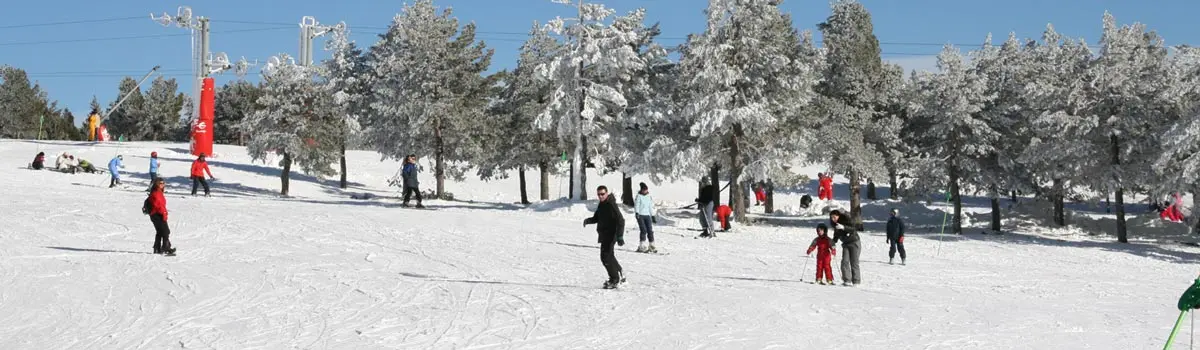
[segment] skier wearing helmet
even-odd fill
[[[157,156],[157,151],[151,152],[150,157],[149,169],[150,187],[145,191],[149,192],[153,189],[158,178],[158,174],[159,164]]]

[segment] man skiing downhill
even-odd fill
[[[861,276],[859,266],[859,255],[861,251],[861,243],[857,232],[849,217],[840,213],[837,209],[830,212],[830,219],[831,223],[835,229],[835,233],[831,243],[835,244],[841,240],[844,253],[841,262],[841,273],[844,286],[849,286],[861,284]]]
[[[622,268],[615,257],[615,245],[624,246],[623,234],[625,221],[621,212],[616,203],[615,198],[611,197],[606,186],[599,186],[596,193],[599,203],[593,216],[584,220],[584,226],[595,224],[601,253],[601,260],[609,276],[603,287],[605,289],[615,289],[621,283],[625,282]]]
[[[192,181],[192,189],[191,193],[194,197],[197,193],[198,185],[202,185],[206,196],[210,196],[210,188],[204,176],[206,172],[209,179],[215,180],[211,172],[205,159],[207,155],[202,153],[198,157],[192,164],[190,173]]]
[[[120,174],[119,170],[124,168],[124,165],[122,164],[123,156],[118,155],[108,162],[108,168],[111,177],[110,182],[110,189],[121,183]]]
[[[836,250],[830,238],[827,233],[829,227],[824,224],[819,224],[816,229],[818,236],[812,242],[807,250],[806,254],[810,256],[815,249],[817,252],[816,278],[817,283],[823,285],[827,284],[832,285],[834,284],[832,276],[831,259],[836,254]]]
[[[889,264],[893,264],[896,252],[899,251],[901,259],[901,265],[906,265],[906,253],[903,244],[905,229],[904,221],[898,217],[898,209],[893,208],[890,212],[891,217],[888,219],[886,230],[889,246]]]
[[[638,222],[640,242],[636,252],[644,252],[655,253],[657,250],[654,244],[654,237],[653,226],[656,222],[655,211],[653,199],[649,194],[648,187],[645,183],[639,183],[640,191],[635,197],[635,206],[637,224]],[[647,237],[649,240],[649,247],[646,246]]]
[[[411,154],[406,157],[402,170],[403,186],[403,206],[408,207],[411,196],[415,193],[417,202],[416,208],[425,208],[422,204],[422,196],[419,189],[418,171],[416,164],[418,158],[414,155]]]

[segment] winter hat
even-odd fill
[[[157,155],[157,152],[155,151],[153,152],[152,152],[150,156],[153,157],[155,157],[156,159]]]
[[[641,183],[639,183],[640,188],[642,191],[646,191],[648,190],[648,186],[643,182]]]
[[[828,227],[826,224],[822,223],[820,224],[818,224],[817,229],[819,233],[828,231]]]
[[[891,214],[894,215],[898,215],[899,212],[897,208],[892,208],[890,211]]]

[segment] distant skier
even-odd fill
[[[829,227],[824,224],[819,224],[816,230],[818,235],[812,242],[807,250],[807,255],[811,255],[814,250],[817,250],[816,282],[822,285],[828,284],[832,285],[834,284],[832,276],[831,259],[836,254],[836,250],[830,238],[827,233]]]
[[[31,168],[35,170],[40,170],[44,168],[45,156],[45,152],[39,152],[35,157],[35,158],[31,164]]]
[[[97,173],[98,171],[92,163],[82,158],[78,158],[78,168],[83,171],[87,173]],[[73,155],[71,159],[74,159]]]
[[[756,206],[765,204],[767,200],[766,192],[764,187],[766,186],[761,183],[760,182],[754,192],[756,201]]]
[[[695,201],[699,210],[699,218],[703,231],[700,237],[707,238],[715,237],[715,229],[713,221],[714,205],[714,187],[705,180],[706,185],[701,188],[699,196]]]
[[[157,152],[152,152],[150,155],[149,170],[150,186],[146,191],[151,191],[154,187],[158,178],[159,162],[157,156]]]
[[[646,252],[653,253],[657,252],[655,245],[653,226],[656,222],[655,211],[653,199],[649,194],[648,187],[645,183],[639,183],[640,190],[635,197],[635,212],[640,234],[640,242],[636,252]],[[645,245],[649,239],[649,246]]]
[[[832,174],[821,173],[817,176],[819,176],[819,189],[818,193],[819,199],[824,200],[831,200],[835,197],[833,196],[832,181]]]
[[[887,236],[887,240],[890,246],[889,251],[889,264],[893,264],[896,252],[898,251],[901,258],[901,265],[906,265],[906,253],[903,243],[905,231],[905,225],[903,221],[898,215],[898,209],[893,208],[890,212],[891,217],[888,219],[886,230]]]
[[[112,188],[120,184],[121,184],[120,174],[119,170],[124,168],[124,165],[122,163],[123,159],[123,155],[118,155],[109,161],[108,165],[108,169],[110,173],[110,188]]]
[[[415,193],[417,202],[416,208],[425,208],[422,204],[422,196],[420,192],[418,176],[419,170],[416,164],[418,158],[414,155],[410,154],[406,158],[402,171],[403,185],[404,189],[403,194],[403,206],[408,207],[411,196]]]
[[[162,254],[173,255],[176,250],[172,245],[169,238],[170,232],[168,224],[168,211],[166,207],[166,201],[163,193],[165,186],[165,180],[159,179],[154,182],[154,188],[148,197],[144,206],[144,212],[149,215],[156,233],[153,249],[155,254]]]
[[[837,209],[830,212],[830,220],[835,230],[832,243],[842,242],[843,253],[841,264],[841,273],[844,286],[858,285],[861,281],[861,276],[859,266],[859,257],[861,250],[861,243],[857,232],[849,217],[840,213]]]
[[[623,234],[625,221],[621,212],[616,203],[615,198],[610,197],[606,186],[599,186],[597,190],[598,206],[592,217],[584,219],[584,226],[595,224],[601,251],[601,260],[610,278],[604,284],[604,289],[613,289],[625,281],[622,268],[615,257],[614,244],[624,246]]]
[[[205,196],[210,196],[210,188],[208,183],[205,179],[205,173],[207,173],[209,179],[215,180],[206,161],[206,154],[201,153],[198,157],[192,164],[191,167],[190,176],[192,180],[192,189],[191,193],[194,197],[197,193],[198,186],[203,185]]]

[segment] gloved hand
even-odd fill
[[[625,244],[624,240],[622,239],[618,239],[617,242],[618,246],[624,246]]]
[[[583,225],[585,228],[588,224],[588,221],[586,220],[584,220]]]
[[[905,236],[901,235],[898,240],[898,244],[899,243],[903,244],[904,237]]]
[[[844,225],[840,224],[838,224],[834,227],[838,230],[843,230],[845,229]]]
[[[652,223],[657,224],[657,217],[652,217]]]

